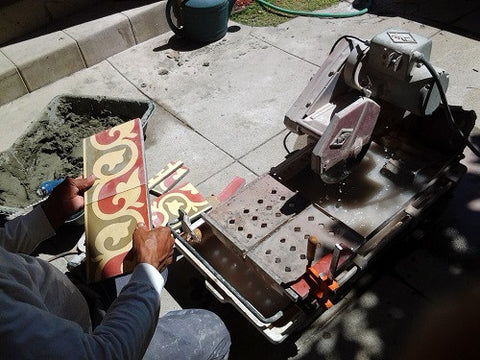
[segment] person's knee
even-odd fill
[[[228,330],[223,322],[218,315],[214,314],[216,313],[209,312],[209,316],[211,317],[211,322],[216,325],[211,327],[215,330],[215,334],[211,336],[216,338],[218,344],[215,352],[217,356],[213,359],[227,359],[228,357],[231,344],[231,339],[230,334]]]
[[[227,359],[228,357],[231,344],[231,340],[229,332],[225,325],[219,316],[214,313],[207,310],[199,309],[191,309],[192,313],[190,318],[193,316],[198,318],[201,324],[200,334],[198,334],[206,340],[205,349],[210,348],[211,353],[209,359]]]
[[[231,342],[230,334],[222,320],[215,313],[201,309],[186,309],[182,310],[169,312],[160,319],[157,327],[162,335],[159,339],[167,340],[166,337],[171,338],[167,343],[173,343],[172,339],[177,339],[176,343],[182,343],[182,352],[190,354],[189,359],[195,359],[222,360],[228,358]],[[171,349],[171,358],[175,358],[174,353],[176,349]],[[163,351],[167,351],[168,345],[163,345]]]

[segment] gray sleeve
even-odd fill
[[[12,296],[2,300],[2,311],[0,315],[0,347],[4,358],[46,358],[85,359],[140,359],[146,351],[157,324],[160,305],[160,297],[157,288],[151,283],[142,266],[137,266],[131,279],[111,306],[104,319],[92,334],[85,333],[77,323],[63,319],[43,310],[24,302],[18,302]],[[163,278],[158,280],[163,285]]]
[[[55,235],[55,232],[43,211],[42,206],[35,206],[32,211],[7,222],[4,228],[0,228],[0,246],[4,247],[7,251],[29,254],[34,250],[39,243]]]

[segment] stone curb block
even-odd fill
[[[120,13],[118,13],[65,29],[64,32],[77,42],[86,64],[89,67],[96,64],[105,59],[115,54],[127,49],[135,44],[134,36],[128,18]]]
[[[129,18],[135,38],[137,44],[145,41],[149,39],[167,32],[170,31],[165,15],[166,1],[163,1],[156,3],[133,9],[127,10],[122,13]]]
[[[170,31],[165,16],[166,1],[159,2],[128,10],[42,36],[0,48],[0,105],[7,103],[30,92],[87,67],[94,65],[109,57],[156,36]]]
[[[15,65],[0,51],[0,105],[4,104],[28,93],[28,90]]]
[[[29,91],[32,91],[86,67],[85,66],[75,41],[62,32],[58,31],[53,33],[7,46],[0,50],[15,64]]]

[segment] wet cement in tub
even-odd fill
[[[0,154],[0,205],[15,207],[25,207],[41,200],[36,191],[42,182],[71,176],[75,177],[81,175],[83,170],[83,162],[82,139],[103,130],[117,125],[125,121],[106,110],[94,116],[82,115],[72,112],[69,104],[65,103],[58,106],[51,112],[34,123],[25,134],[20,137],[10,148]]]

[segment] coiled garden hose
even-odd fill
[[[371,0],[368,0],[365,8],[360,10],[346,13],[320,13],[308,11],[300,11],[283,8],[270,3],[264,0],[255,0],[259,3],[267,7],[275,10],[281,12],[292,15],[312,17],[338,18],[344,18],[358,16],[367,13],[371,4]]]

